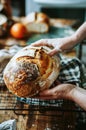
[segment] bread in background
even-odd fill
[[[45,13],[37,12],[31,12],[33,13],[29,13],[22,21],[25,25],[26,26],[28,31],[34,33],[47,33],[49,30],[50,25],[49,22],[49,18]]]

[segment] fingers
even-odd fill
[[[48,53],[51,57],[52,56],[61,52],[63,51],[57,46],[52,43],[50,39],[42,39],[40,40],[39,40],[31,44],[31,46],[36,46],[34,47],[40,46],[44,46],[53,47],[53,49]]]
[[[57,88],[57,87],[54,88],[45,90],[41,92],[40,91],[40,96],[44,95],[42,96],[48,96],[57,95],[57,90],[56,92]]]
[[[52,46],[48,44],[47,39],[42,39],[44,40],[40,40],[33,43],[32,46]]]
[[[54,87],[55,88],[47,89],[39,93],[40,96],[50,96],[57,97],[61,97],[61,94],[65,92],[64,90],[66,90],[66,84],[60,84]]]
[[[54,49],[52,50],[48,53],[50,56],[52,56],[58,52],[56,51],[58,50]]]
[[[52,91],[50,90],[45,90],[41,92],[37,95],[33,97],[37,99],[46,99],[44,100],[51,99],[55,99],[52,94]]]
[[[49,100],[52,99],[61,99],[61,97],[59,93],[57,94],[56,90],[55,92],[54,89],[49,89],[51,90],[45,90],[39,93],[39,95],[34,98]]]
[[[34,98],[43,99],[70,99],[70,95],[72,91],[76,86],[71,84],[59,84],[61,85],[57,85],[56,87],[42,91],[41,91],[37,97]]]
[[[34,97],[37,99],[48,100],[50,100],[53,99],[51,100],[56,99],[61,99],[56,97],[58,96],[41,96],[39,97]]]
[[[62,50],[58,48],[57,50],[56,48],[52,50],[48,53],[51,57],[52,56],[61,52],[62,52]]]
[[[40,96],[43,96],[41,95],[46,96],[52,95],[52,91],[48,90],[43,90],[45,91],[40,92]]]
[[[37,42],[36,42],[30,45],[37,47],[35,46],[44,46],[45,45],[46,47],[46,43],[39,41]]]

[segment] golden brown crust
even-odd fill
[[[18,52],[11,60],[6,67],[4,71],[4,80],[6,84],[6,85],[11,92],[18,96],[23,97],[30,97],[36,94],[40,91],[41,91],[46,88],[49,88],[55,80],[57,77],[59,73],[59,61],[58,57],[50,57],[47,53],[49,50],[49,48],[39,47],[34,47],[28,46]]]
[[[39,22],[44,22],[48,24],[49,24],[49,17],[44,13],[37,13],[36,21],[37,20]]]
[[[48,24],[49,24],[49,19],[48,15],[44,14],[46,13],[37,12],[33,12],[31,13],[30,13],[24,18],[22,22],[24,22],[24,24],[27,24],[33,22],[40,22],[38,23],[43,22],[44,22]]]

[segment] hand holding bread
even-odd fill
[[[4,80],[7,87],[12,93],[20,97],[31,97],[39,93],[39,91],[41,91],[45,89],[50,87],[56,79],[59,73],[60,66],[59,59],[56,55],[51,57],[47,54],[51,49],[47,47],[43,46],[39,47],[27,46],[20,50],[10,61],[7,65],[4,71]]]

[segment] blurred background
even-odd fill
[[[51,101],[49,103],[52,107],[48,106],[44,104],[43,106],[40,104],[44,102],[37,101],[38,105],[34,104],[34,99],[30,99],[32,100],[26,98],[22,99],[23,98],[18,98],[10,92],[8,90],[4,82],[3,77],[4,68],[11,58],[13,56],[23,47],[33,42],[42,38],[50,38],[63,37],[68,36],[74,33],[85,20],[86,22],[86,0],[0,0],[0,54],[0,123],[6,120],[12,119],[16,119],[17,130],[85,130],[86,128],[86,112],[85,112],[80,108],[75,107],[75,104],[69,101],[57,101],[57,107],[53,107],[52,104],[52,102],[55,106],[55,102]],[[35,33],[27,31],[25,32],[23,31],[24,27],[30,27],[27,17],[31,12],[42,12],[46,14],[48,16],[49,20],[48,26],[50,27],[48,31],[48,32],[41,33],[41,30],[39,33],[35,32]],[[84,70],[85,73],[86,71],[85,67],[86,65],[86,42],[85,40],[80,42],[83,42],[68,52],[66,54],[62,53],[63,54],[69,58],[77,57],[81,60]],[[11,34],[10,30],[11,30],[14,24],[15,26],[17,22],[19,22],[21,26],[17,26],[18,32],[19,33],[15,33],[16,29],[14,29]],[[85,74],[85,78],[81,75],[82,80],[83,78],[83,85],[81,85],[81,86],[86,88],[86,76]],[[22,26],[24,22],[27,22],[27,24],[24,24],[26,26]],[[34,24],[35,22],[37,20],[34,20]],[[16,129],[12,129],[12,130],[16,130]],[[33,27],[36,27],[36,23],[35,26]],[[26,33],[27,35],[24,34]]]
[[[76,24],[75,25],[77,29],[86,19],[86,0],[71,0],[73,1],[69,0],[46,0],[48,1],[44,0],[11,0],[12,12],[13,15],[16,16],[25,16],[32,12],[42,12],[46,13],[49,17],[53,18],[57,18],[60,19],[58,18],[67,19],[76,20]],[[83,48],[81,53],[83,53],[82,61],[85,62],[86,60],[84,60],[86,56],[85,50],[86,50],[85,44],[83,44],[82,48]]]
[[[31,12],[38,11],[46,12],[50,17],[63,18],[78,19],[82,21],[84,21],[86,18],[86,0],[71,0],[73,1],[69,0],[46,0],[48,1],[44,0],[20,0],[22,1],[18,0],[12,0],[11,3],[11,4],[13,8],[13,14],[19,16],[26,15]]]

